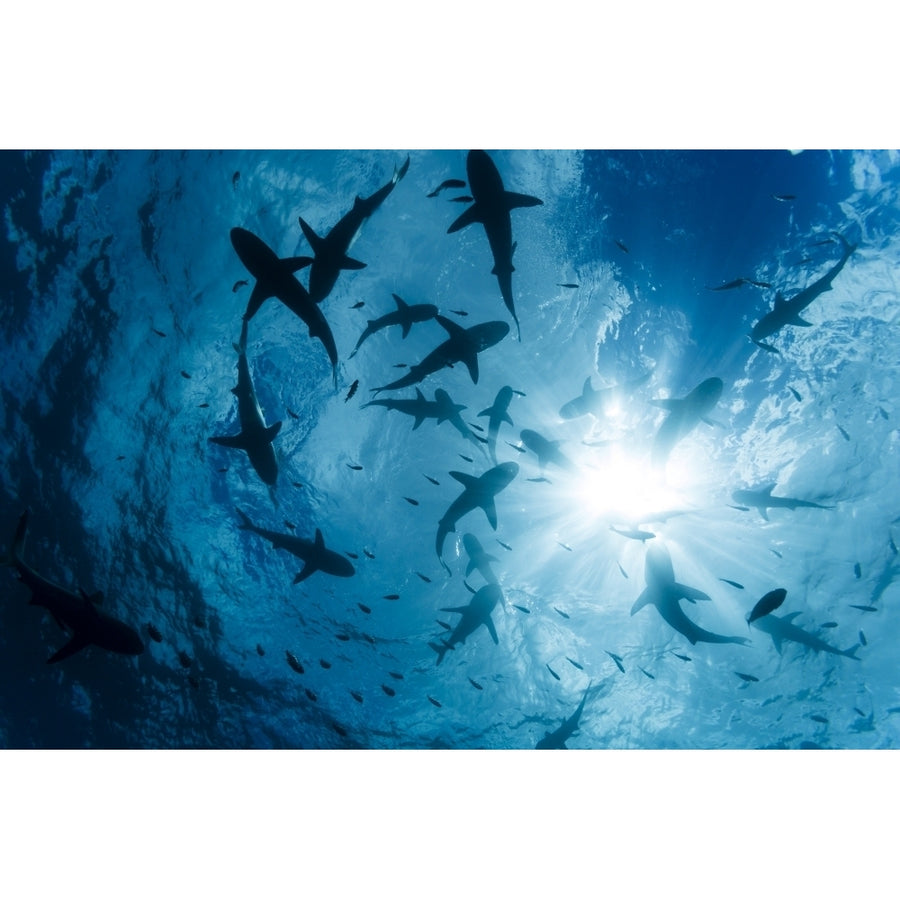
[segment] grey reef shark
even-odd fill
[[[568,749],[565,742],[575,734],[578,729],[580,720],[591,685],[589,684],[576,711],[563,722],[561,726],[552,732],[545,732],[545,736],[536,743],[536,750],[550,750],[554,749],[563,750]]]
[[[474,223],[482,223],[495,261],[491,274],[497,277],[503,300],[517,327],[518,339],[521,340],[520,326],[515,311],[512,291],[511,276],[514,270],[512,259],[516,245],[512,240],[512,233],[510,213],[511,209],[541,205],[543,201],[535,197],[505,190],[499,171],[486,152],[482,150],[470,150],[467,156],[466,167],[470,191],[474,201],[448,228],[447,234],[456,232]]]
[[[434,318],[448,332],[448,338],[430,353],[421,362],[410,367],[409,372],[399,379],[387,385],[372,389],[375,394],[383,391],[400,389],[417,384],[429,375],[460,362],[466,365],[473,382],[477,384],[479,375],[477,354],[499,343],[509,332],[509,326],[506,322],[492,321],[466,328],[439,315]]]
[[[842,258],[822,277],[788,300],[785,300],[779,291],[776,295],[773,309],[764,315],[753,327],[749,335],[751,341],[769,352],[779,352],[769,344],[763,343],[763,339],[774,334],[786,325],[809,327],[813,324],[800,317],[800,313],[821,295],[832,288],[832,282],[841,271],[852,254],[857,249],[857,245],[852,245],[839,233],[833,232],[843,246]]]
[[[336,388],[338,355],[332,331],[320,308],[312,301],[308,292],[292,274],[307,264],[302,256],[280,259],[270,247],[258,237],[246,229],[235,227],[230,232],[231,242],[241,261],[256,281],[244,315],[244,320],[251,320],[264,301],[274,296],[305,322],[308,328],[310,337],[319,339],[325,348],[332,366],[334,384]]]
[[[442,557],[442,551],[446,536],[455,530],[456,522],[465,515],[477,508],[483,509],[493,530],[497,530],[497,517],[495,498],[498,493],[507,487],[518,474],[519,466],[513,462],[507,462],[491,468],[479,477],[455,471],[448,473],[464,486],[464,490],[450,506],[444,516],[439,520],[435,546],[437,555],[443,567],[450,575],[450,571]]]
[[[499,390],[492,405],[478,413],[478,417],[488,416],[488,447],[492,461],[496,464],[496,443],[500,425],[505,422],[513,427],[513,421],[508,413],[508,409],[514,392],[508,384]]]
[[[392,294],[397,306],[397,310],[373,320],[368,320],[367,326],[348,358],[355,356],[362,344],[372,335],[386,328],[396,325],[402,326],[402,339],[406,338],[412,325],[434,319],[438,314],[438,307],[432,304],[408,304],[396,294]]]
[[[385,185],[368,198],[356,197],[352,207],[324,237],[319,237],[303,218],[299,217],[299,224],[314,254],[313,258],[301,257],[310,266],[309,283],[309,295],[315,304],[321,303],[333,289],[341,270],[356,270],[364,268],[366,264],[351,258],[347,254],[365,222],[379,207],[406,173],[409,167],[409,156],[399,170],[395,168],[393,178]]]
[[[828,506],[809,501],[788,497],[773,496],[771,491],[775,488],[776,482],[765,486],[760,491],[744,490],[733,491],[732,500],[744,507],[755,507],[765,521],[769,521],[767,510],[771,508],[781,508],[793,510],[800,508],[834,509],[834,506]]]
[[[244,318],[239,343],[233,346],[238,353],[238,384],[231,392],[237,397],[240,433],[233,436],[217,436],[208,438],[210,442],[246,452],[254,469],[266,485],[274,486],[277,480],[278,466],[272,442],[281,429],[282,422],[278,421],[271,426],[266,426],[253,386],[246,354],[248,321]]]
[[[673,628],[694,644],[698,642],[747,644],[748,640],[744,637],[726,636],[706,631],[688,618],[680,606],[681,598],[693,602],[700,600],[710,600],[709,596],[697,589],[676,582],[670,554],[663,544],[655,543],[648,548],[645,561],[645,573],[646,587],[631,608],[631,616],[647,604],[655,605],[663,619]]]
[[[137,631],[125,623],[97,609],[103,598],[102,593],[88,594],[82,590],[75,594],[45,579],[24,562],[23,557],[28,525],[29,513],[26,509],[18,521],[11,550],[4,563],[15,568],[18,578],[32,593],[30,604],[45,608],[63,631],[71,635],[67,643],[48,658],[47,663],[57,663],[92,645],[120,654],[139,655],[146,647]]]
[[[440,665],[446,652],[465,642],[480,626],[486,627],[495,645],[499,644],[498,636],[490,614],[503,597],[500,587],[494,583],[490,583],[477,590],[467,605],[458,607],[443,607],[442,611],[459,613],[462,617],[447,639],[442,639],[439,645],[430,642],[429,646],[438,654],[436,665]]]
[[[497,558],[487,553],[476,536],[467,532],[463,537],[463,544],[469,558],[465,574],[467,578],[476,568],[487,583],[498,583],[498,579],[490,566],[490,562],[498,562]]]
[[[722,395],[724,385],[721,379],[714,377],[703,381],[683,398],[657,399],[648,402],[670,412],[661,425],[655,437],[651,454],[652,465],[656,468],[663,468],[676,444],[688,434],[702,421],[712,424],[708,416]]]
[[[352,564],[344,555],[326,548],[321,531],[317,528],[312,541],[289,534],[284,534],[268,530],[254,525],[246,514],[236,509],[241,519],[240,529],[251,531],[271,542],[273,548],[287,551],[303,561],[305,565],[292,581],[295,585],[304,580],[317,571],[340,577],[350,577],[356,573]]]
[[[548,464],[552,464],[570,473],[577,472],[577,467],[559,450],[560,441],[550,441],[535,431],[529,429],[525,429],[520,432],[520,437],[523,444],[537,455],[540,470],[542,474]]]
[[[766,634],[770,635],[777,650],[781,654],[783,641],[792,641],[800,644],[817,652],[824,652],[859,660],[855,653],[861,644],[856,644],[846,650],[840,650],[794,624],[793,619],[801,613],[794,612],[783,616],[776,616],[771,613],[762,616],[754,620],[750,625]]]
[[[610,414],[611,410],[629,398],[634,391],[648,381],[652,374],[652,370],[642,376],[608,388],[594,390],[591,385],[591,379],[589,375],[584,383],[581,395],[563,405],[559,412],[560,418],[568,420],[590,414],[597,418],[602,418]]]

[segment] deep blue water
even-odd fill
[[[0,616],[0,742],[9,747],[530,748],[586,702],[571,748],[892,748],[900,738],[896,641],[900,527],[898,451],[898,154],[894,152],[489,151],[507,190],[535,196],[543,205],[512,209],[513,291],[522,341],[502,301],[484,228],[478,223],[448,235],[468,187],[426,196],[447,178],[466,179],[465,151],[4,152],[0,158],[3,211],[2,535],[10,542],[22,509],[31,509],[25,561],[68,590],[104,591],[103,610],[140,630],[146,651],[133,658],[90,647],[55,665],[44,662],[67,638],[6,569]],[[249,323],[247,356],[265,422],[283,422],[274,443],[280,472],[271,492],[242,453],[207,441],[238,430],[235,349],[254,281],[228,239],[236,225],[261,237],[281,258],[312,254],[297,217],[324,236],[354,203],[385,185],[409,155],[409,170],[364,226],[348,254],[367,267],[343,270],[321,306],[338,347],[337,390],[323,344],[278,299],[268,299]],[[429,400],[442,387],[475,426],[504,384],[516,389],[495,447],[498,462],[517,462],[520,473],[497,497],[497,531],[477,508],[445,540],[446,573],[434,549],[438,522],[463,488],[450,471],[481,476],[492,464],[475,436],[364,403],[448,337],[436,321],[376,332],[349,358],[367,322],[394,310],[393,293],[414,304],[431,303],[460,327],[496,320],[512,325],[509,335],[480,355],[477,385],[461,363],[428,375],[418,386]],[[680,606],[699,626],[749,643],[691,643],[648,605],[631,613],[644,588],[647,552],[665,546],[677,580],[712,599]],[[484,578],[466,571],[466,531],[490,552],[502,595],[492,615],[499,643],[482,626],[435,665],[441,643]],[[652,446],[668,413],[650,400],[683,397],[709,377],[725,385],[714,410],[675,445],[662,472],[651,465]],[[317,572],[295,586],[301,562],[240,527],[239,508],[260,527],[311,539],[319,528],[328,547],[354,557],[351,579]],[[788,299],[823,276],[842,256],[835,232],[857,247],[832,285],[803,312],[811,327],[784,326],[761,349],[746,337],[781,292]],[[777,614],[855,658],[774,641],[745,620],[757,600],[777,587],[788,591]],[[605,416],[559,417],[589,376],[597,389],[649,376]],[[775,484],[774,494],[832,507],[741,511],[732,492]],[[523,428],[557,441],[573,468],[546,467],[519,440]],[[740,278],[768,285],[711,290]],[[652,531],[644,543],[610,528]],[[412,386],[376,398],[416,396]]]

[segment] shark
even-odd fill
[[[274,486],[277,480],[278,466],[272,443],[283,425],[280,420],[270,426],[266,426],[253,386],[246,354],[248,320],[244,318],[239,343],[233,346],[238,353],[238,384],[231,392],[237,397],[240,433],[233,436],[217,436],[208,438],[210,442],[246,452],[254,469],[266,485]]]
[[[139,633],[132,627],[97,608],[104,596],[100,592],[90,595],[80,589],[77,595],[46,579],[25,563],[23,558],[30,514],[27,509],[20,517],[14,536],[11,550],[4,563],[15,568],[18,578],[32,593],[30,604],[45,608],[63,631],[70,634],[69,641],[47,659],[47,663],[54,664],[62,661],[91,645],[113,652],[128,655],[139,655],[146,649]]]
[[[293,584],[298,584],[317,571],[340,577],[350,577],[356,573],[352,564],[344,555],[326,548],[321,531],[317,528],[312,541],[289,534],[283,534],[255,526],[243,511],[236,509],[242,522],[238,527],[242,530],[249,530],[271,542],[273,548],[285,550],[301,559],[304,563],[302,570],[294,577]]]
[[[709,596],[697,589],[676,582],[670,555],[664,545],[657,543],[649,546],[645,561],[645,573],[646,587],[631,608],[631,616],[647,604],[653,604],[667,623],[694,644],[698,642],[747,644],[748,640],[743,637],[719,635],[701,628],[688,618],[680,606],[680,599],[686,599],[691,602],[698,600],[710,600]]]
[[[476,591],[466,606],[440,608],[444,611],[462,614],[460,620],[447,639],[442,639],[440,644],[430,643],[431,648],[438,653],[436,665],[440,665],[447,651],[454,649],[456,645],[461,644],[482,625],[487,628],[495,645],[499,644],[498,636],[490,614],[503,597],[500,587],[495,583],[489,583]]]
[[[396,310],[378,318],[369,320],[353,351],[349,354],[349,358],[355,356],[363,343],[372,335],[386,328],[396,325],[402,326],[402,339],[406,338],[413,324],[420,323],[433,319],[438,315],[438,307],[432,304],[408,304],[396,294],[391,294],[397,306]]]
[[[834,509],[834,506],[828,506],[809,501],[788,497],[773,496],[771,492],[775,488],[776,482],[765,486],[760,491],[740,490],[733,492],[732,497],[736,503],[746,507],[756,507],[763,519],[769,521],[767,510],[771,508],[784,508],[792,510],[799,508]]]
[[[434,319],[448,332],[448,338],[430,353],[419,363],[410,367],[409,372],[399,379],[387,385],[373,389],[376,394],[382,391],[400,389],[419,383],[429,375],[460,362],[466,365],[473,383],[477,384],[479,375],[477,354],[499,343],[510,331],[509,325],[501,321],[492,321],[465,328],[438,314]]]
[[[767,313],[753,326],[749,336],[752,342],[766,349],[771,348],[761,343],[763,339],[772,335],[787,325],[810,327],[811,323],[800,317],[800,313],[822,294],[832,289],[832,282],[841,271],[850,257],[857,248],[857,244],[851,245],[840,233],[832,232],[842,244],[842,255],[839,261],[822,277],[788,300],[785,300],[779,291],[776,295],[773,308]]]
[[[770,613],[753,621],[750,626],[770,635],[779,654],[782,652],[782,643],[786,641],[793,641],[812,649],[816,652],[824,652],[859,660],[855,654],[860,645],[856,644],[846,650],[840,650],[794,624],[793,619],[801,613],[794,612],[783,616],[777,616]]]
[[[594,390],[591,385],[591,376],[588,376],[584,383],[581,395],[563,405],[558,413],[561,419],[569,420],[590,414],[597,418],[601,418],[610,414],[638,388],[645,384],[652,376],[652,371],[639,377],[608,388]]]
[[[490,562],[498,562],[497,558],[487,553],[476,536],[468,532],[462,536],[464,547],[469,557],[469,562],[466,569],[467,578],[476,568],[488,583],[498,583],[498,579],[490,566]]]
[[[576,711],[569,717],[554,732],[545,732],[545,736],[536,743],[536,750],[548,750],[555,749],[564,750],[568,749],[565,742],[575,734],[578,729],[580,720],[591,685],[589,684]]]
[[[677,443],[693,430],[700,421],[705,421],[709,424],[708,414],[714,408],[721,396],[724,386],[721,379],[714,377],[703,381],[683,398],[657,399],[648,402],[670,412],[661,425],[655,437],[651,454],[653,467],[664,467],[671,452]]]
[[[559,449],[560,441],[550,441],[535,431],[528,429],[520,431],[520,438],[524,445],[536,453],[541,474],[547,465],[551,463],[569,472],[577,471],[576,467]]]
[[[324,237],[318,236],[303,218],[299,216],[299,224],[314,254],[313,258],[301,257],[310,266],[309,283],[309,296],[315,304],[321,303],[333,289],[341,270],[359,270],[367,265],[346,255],[348,251],[360,232],[367,219],[377,210],[408,170],[410,161],[408,156],[403,165],[395,170],[391,180],[368,198],[356,197],[352,207]]]
[[[464,486],[464,490],[454,501],[439,521],[435,545],[437,555],[443,567],[450,572],[442,557],[442,551],[446,535],[455,530],[456,522],[465,515],[479,507],[483,509],[493,530],[497,530],[497,514],[495,504],[495,496],[510,484],[519,472],[519,465],[510,461],[491,468],[478,477],[456,471],[448,472],[452,477]]]
[[[532,196],[505,190],[501,177],[494,163],[484,150],[470,150],[467,156],[466,167],[469,186],[474,202],[448,228],[447,234],[456,232],[474,223],[482,223],[494,259],[494,266],[491,273],[497,277],[503,301],[516,324],[519,342],[521,333],[513,301],[511,278],[514,269],[512,259],[516,246],[513,242],[510,213],[512,209],[542,205],[544,201]]]
[[[492,405],[478,413],[478,417],[488,416],[488,447],[492,461],[496,464],[496,442],[500,426],[504,421],[513,427],[513,421],[508,413],[508,409],[514,392],[509,385],[502,387],[498,392]]]
[[[231,242],[242,263],[256,280],[244,316],[245,321],[252,319],[264,301],[274,296],[305,322],[308,328],[310,337],[319,339],[326,351],[332,366],[334,384],[336,388],[338,355],[332,331],[319,306],[314,303],[306,289],[292,274],[307,264],[304,257],[279,258],[275,252],[257,236],[246,229],[235,227],[230,232]]]

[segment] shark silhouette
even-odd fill
[[[512,259],[515,248],[512,238],[510,211],[516,208],[542,205],[543,201],[532,196],[506,191],[497,168],[486,152],[482,150],[472,150],[468,153],[466,165],[468,181],[474,203],[451,224],[447,233],[453,233],[479,221],[483,225],[494,260],[493,274],[497,277],[503,300],[517,327],[518,337],[521,341],[520,327],[515,311],[512,293],[511,276],[514,270]]]
[[[740,490],[733,492],[732,497],[735,502],[743,506],[756,508],[764,520],[769,521],[767,510],[771,508],[784,508],[793,510],[801,508],[834,509],[834,506],[827,506],[812,502],[789,497],[772,496],[772,491],[777,483],[771,483],[758,491]]]
[[[521,430],[520,437],[523,443],[537,455],[540,470],[542,474],[547,465],[551,463],[569,472],[577,471],[576,467],[559,449],[560,441],[551,441],[545,438],[535,431],[529,429]]]
[[[780,655],[782,651],[782,643],[786,641],[794,641],[814,650],[851,658],[860,661],[855,654],[860,645],[856,644],[847,650],[841,650],[829,644],[801,628],[793,624],[793,619],[801,613],[794,612],[784,616],[777,616],[770,613],[753,621],[751,626],[771,636],[774,644]]]
[[[237,396],[240,433],[234,436],[222,436],[210,437],[208,441],[231,448],[243,450],[247,453],[253,467],[265,484],[274,486],[277,480],[278,468],[272,442],[279,432],[282,424],[281,420],[267,427],[257,400],[253,386],[246,354],[248,322],[245,318],[242,324],[240,344],[234,346],[239,355],[238,362],[238,385],[231,391]]]
[[[324,237],[319,237],[303,218],[299,217],[299,224],[314,253],[314,258],[302,257],[310,265],[309,294],[314,303],[321,303],[334,287],[341,270],[364,268],[366,264],[347,256],[347,252],[357,237],[366,220],[373,214],[407,172],[409,165],[409,156],[400,169],[396,169],[391,181],[367,198],[356,197],[352,207]]]
[[[497,558],[487,553],[476,536],[467,532],[463,537],[464,547],[469,557],[469,562],[466,569],[466,577],[470,575],[473,570],[477,569],[485,580],[489,583],[499,583],[497,578],[490,566],[490,562],[498,562]]]
[[[317,571],[341,577],[349,577],[355,574],[355,568],[344,555],[326,548],[321,531],[317,527],[313,541],[264,529],[254,525],[246,514],[237,508],[241,520],[240,529],[252,531],[270,542],[275,549],[285,550],[301,559],[304,563],[302,570],[296,575],[293,581],[295,585],[304,580]]]
[[[484,511],[493,530],[497,530],[497,514],[495,504],[495,498],[498,493],[508,486],[518,473],[519,467],[517,463],[507,462],[490,469],[478,477],[455,471],[448,473],[465,487],[463,491],[451,505],[438,524],[435,547],[439,560],[448,573],[450,571],[442,557],[443,545],[447,534],[455,530],[456,521],[480,506]]]
[[[264,301],[273,295],[304,321],[308,328],[310,337],[319,339],[327,352],[333,371],[333,380],[336,387],[338,355],[332,331],[320,308],[313,302],[308,292],[292,274],[309,263],[306,257],[297,257],[280,259],[270,247],[250,231],[236,227],[230,233],[232,245],[244,265],[256,280],[244,317],[247,321],[252,319]]]
[[[465,363],[473,382],[477,384],[479,375],[477,354],[495,345],[509,333],[509,327],[507,323],[499,321],[493,321],[465,328],[439,315],[435,319],[448,332],[448,339],[428,354],[422,362],[412,366],[406,375],[390,384],[373,389],[376,394],[381,391],[401,389],[421,382],[425,377],[446,367],[451,367],[458,362]]]
[[[577,397],[563,405],[559,412],[560,418],[568,420],[590,414],[598,418],[608,415],[612,409],[629,397],[632,392],[647,382],[652,375],[652,371],[642,376],[608,388],[597,390],[592,389],[590,376],[585,380],[581,396]]]
[[[413,324],[427,321],[434,318],[438,315],[438,307],[432,304],[419,304],[411,305],[402,300],[398,295],[392,294],[397,306],[397,310],[373,320],[368,320],[367,326],[348,358],[353,357],[368,338],[379,331],[394,325],[402,325],[402,338],[406,338]]]
[[[687,617],[680,606],[680,599],[686,599],[692,602],[711,599],[700,590],[676,582],[670,555],[664,545],[657,543],[649,547],[645,561],[645,573],[646,587],[630,610],[632,616],[645,605],[652,604],[656,606],[661,616],[669,625],[688,639],[692,645],[698,642],[748,644],[747,638],[716,634],[702,629]]]
[[[768,337],[787,325],[807,327],[813,324],[801,318],[799,314],[822,294],[831,289],[834,278],[839,274],[858,245],[851,245],[842,235],[834,232],[843,246],[842,258],[821,278],[788,300],[784,300],[780,292],[776,296],[773,309],[762,317],[753,327],[749,336],[752,341],[766,349],[771,349],[761,343],[762,339]]]
[[[508,412],[508,408],[514,392],[510,386],[504,386],[498,392],[492,405],[478,413],[478,417],[488,416],[488,446],[492,461],[496,464],[496,442],[500,424],[505,422],[512,426],[514,424]]]
[[[568,749],[565,742],[574,735],[578,729],[580,720],[591,685],[589,684],[576,711],[568,718],[554,732],[545,732],[545,736],[536,743],[536,749],[543,750],[559,749],[563,750]]]
[[[693,430],[700,421],[708,421],[707,415],[715,406],[721,396],[724,386],[722,380],[714,377],[703,381],[683,398],[657,399],[648,402],[670,412],[668,417],[664,420],[655,437],[651,455],[653,467],[664,467],[671,452],[677,443]]]
[[[431,648],[438,653],[436,665],[440,665],[447,651],[454,649],[456,645],[461,644],[482,625],[487,628],[495,645],[500,642],[490,613],[503,598],[501,590],[497,584],[489,583],[476,592],[466,606],[440,608],[442,611],[460,613],[461,618],[449,637],[438,644],[430,643]]]
[[[10,553],[4,563],[15,568],[19,579],[32,593],[30,604],[45,608],[61,628],[71,634],[70,641],[48,658],[47,663],[57,663],[92,645],[120,654],[137,655],[145,650],[144,644],[137,631],[123,622],[99,610],[96,604],[103,600],[100,592],[89,597],[83,590],[76,595],[42,577],[24,562],[23,557],[30,511],[26,510],[18,521]]]

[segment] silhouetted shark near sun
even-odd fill
[[[310,337],[318,338],[325,348],[333,368],[333,380],[336,388],[338,355],[332,331],[321,310],[311,299],[305,288],[293,277],[293,273],[307,264],[304,257],[298,257],[279,259],[275,252],[258,237],[245,229],[236,227],[230,233],[232,245],[244,265],[256,280],[244,317],[249,322],[266,299],[274,296],[304,321],[308,328]]]
[[[509,332],[509,326],[506,322],[493,321],[465,328],[439,315],[435,317],[448,334],[448,339],[428,354],[422,362],[412,366],[406,375],[390,384],[372,390],[376,394],[382,391],[399,389],[419,383],[430,374],[460,362],[466,365],[473,382],[477,384],[479,375],[477,354],[499,343]]]
[[[373,320],[368,320],[367,326],[348,358],[353,357],[367,338],[385,328],[395,325],[402,325],[402,338],[406,339],[412,324],[424,322],[434,318],[438,315],[438,307],[432,304],[419,304],[411,305],[406,303],[397,294],[392,294],[397,306],[397,310]]]
[[[590,375],[584,382],[582,394],[563,405],[559,412],[560,417],[567,420],[590,414],[598,418],[608,415],[620,404],[630,396],[633,391],[647,382],[652,375],[652,371],[642,376],[611,387],[597,390],[592,389]]]
[[[514,392],[508,384],[499,390],[492,405],[478,413],[478,417],[488,416],[488,446],[492,461],[496,464],[496,442],[500,424],[505,422],[512,426],[514,424],[508,412],[508,408]]]
[[[776,296],[773,309],[762,317],[753,327],[749,336],[753,342],[767,349],[773,349],[761,343],[762,339],[771,335],[787,325],[809,327],[813,324],[801,318],[799,314],[824,292],[831,290],[833,280],[841,271],[849,258],[858,246],[852,245],[841,235],[833,232],[843,246],[842,258],[824,276],[788,300],[784,300],[779,291]]]
[[[303,218],[299,217],[299,224],[314,253],[314,258],[302,257],[311,265],[309,279],[309,294],[314,303],[321,303],[334,287],[341,270],[364,268],[366,264],[346,256],[347,252],[357,237],[364,223],[377,209],[407,172],[409,165],[409,156],[400,168],[396,169],[391,180],[368,198],[356,197],[352,207],[324,237],[319,237]]]
[[[442,611],[460,613],[462,617],[448,638],[439,644],[430,643],[431,648],[438,653],[436,665],[440,665],[446,652],[453,649],[458,644],[462,643],[482,625],[487,628],[495,645],[500,643],[490,614],[503,597],[501,590],[497,584],[489,583],[477,591],[467,605],[458,607],[444,607]]]
[[[469,576],[473,570],[477,569],[487,583],[498,583],[498,580],[490,565],[491,562],[498,562],[497,558],[487,553],[476,536],[467,532],[463,537],[463,543],[469,559],[465,574]]]
[[[471,150],[467,157],[466,168],[470,190],[475,202],[451,224],[447,233],[453,233],[478,221],[484,226],[494,261],[492,273],[497,277],[504,303],[516,323],[519,341],[521,334],[512,296],[511,275],[514,270],[512,258],[516,246],[512,240],[510,210],[517,208],[542,205],[543,201],[532,196],[506,191],[498,170],[486,152],[482,150]]]
[[[479,507],[483,509],[493,530],[497,530],[497,514],[495,504],[495,498],[498,493],[508,486],[518,473],[519,467],[516,463],[506,462],[489,470],[478,477],[455,471],[448,473],[464,486],[464,490],[451,505],[438,524],[435,547],[437,555],[443,567],[450,572],[442,557],[443,545],[447,534],[455,530],[456,522],[465,515]]]
[[[559,749],[564,750],[568,749],[565,742],[575,734],[578,729],[580,720],[591,685],[589,684],[576,711],[558,728],[553,732],[545,732],[545,736],[536,743],[536,749],[543,750]]]
[[[793,619],[801,613],[794,612],[784,616],[776,616],[770,613],[753,621],[751,626],[771,636],[774,644],[780,655],[782,651],[782,643],[786,641],[793,641],[801,644],[818,652],[825,652],[859,660],[855,654],[860,645],[856,644],[846,650],[841,650],[823,641],[812,634],[793,624]]]
[[[528,429],[520,431],[520,437],[523,443],[537,455],[540,470],[542,474],[547,465],[551,463],[568,472],[576,472],[577,468],[559,449],[560,441],[550,441],[535,431]]]
[[[767,510],[771,508],[784,508],[792,510],[799,508],[834,509],[834,507],[789,497],[772,496],[772,491],[777,483],[771,483],[758,491],[740,490],[733,492],[732,497],[735,502],[743,506],[756,508],[764,520],[769,521]]]
[[[249,530],[271,542],[273,548],[285,550],[301,559],[305,564],[301,571],[294,577],[293,584],[301,582],[317,571],[341,577],[349,577],[355,574],[355,568],[344,555],[326,548],[321,531],[317,528],[313,542],[290,534],[284,534],[257,527],[239,508],[237,511],[241,519],[240,529]]]
[[[670,555],[664,545],[658,543],[650,546],[647,552],[645,562],[645,575],[646,587],[634,604],[631,610],[632,616],[645,605],[652,604],[656,606],[661,616],[670,626],[683,635],[693,644],[699,642],[748,644],[747,638],[712,633],[701,628],[688,618],[680,607],[680,599],[686,599],[692,602],[699,600],[710,600],[709,596],[697,589],[675,582],[674,573]]]
[[[238,364],[238,385],[231,391],[237,397],[240,431],[239,435],[210,437],[208,441],[231,448],[243,450],[247,453],[253,467],[265,484],[274,486],[277,480],[278,468],[272,442],[279,432],[283,422],[278,421],[271,426],[266,426],[253,386],[246,354],[248,322],[245,318],[242,324],[240,344],[234,346],[239,355]]]
[[[19,518],[11,551],[3,563],[15,567],[19,579],[32,593],[30,604],[45,608],[61,628],[71,634],[69,641],[48,659],[48,663],[60,662],[90,645],[121,654],[136,655],[144,652],[144,644],[137,631],[128,625],[99,610],[96,605],[104,598],[101,592],[89,597],[83,590],[76,595],[42,577],[25,563],[23,558],[29,515],[27,509]]]
[[[664,467],[673,448],[683,438],[701,421],[708,421],[707,417],[720,398],[724,387],[721,379],[714,377],[703,381],[683,398],[656,399],[648,402],[670,412],[668,416],[663,422],[655,438],[651,455],[653,467]]]

